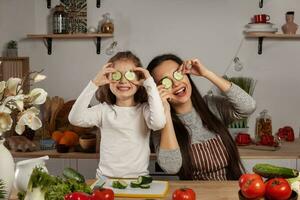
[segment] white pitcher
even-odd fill
[[[26,191],[29,180],[33,170],[35,167],[39,167],[43,168],[45,172],[48,172],[47,167],[46,169],[45,161],[49,159],[49,156],[45,156],[37,158],[29,159],[17,162],[16,165],[15,177],[14,186],[18,191]]]

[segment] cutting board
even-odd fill
[[[120,197],[147,198],[158,198],[165,197],[168,191],[169,187],[169,185],[167,181],[163,181],[153,180],[151,184],[149,189],[135,188],[131,188],[130,186],[130,182],[134,180],[132,179],[121,179],[125,181],[126,181],[128,185],[127,188],[123,189],[119,189],[115,188],[112,187],[112,181],[117,180],[115,179],[106,179],[104,184],[103,187],[112,189],[114,192],[115,197]],[[97,181],[93,183],[91,187],[97,184],[97,182],[101,182],[103,180],[99,180]]]

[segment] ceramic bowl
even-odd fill
[[[79,143],[82,149],[85,150],[95,149],[96,145],[96,135],[92,134],[85,134],[81,136],[80,135],[79,142]]]
[[[57,152],[62,153],[67,153],[69,151],[69,147],[67,145],[63,144],[57,144],[56,147]]]

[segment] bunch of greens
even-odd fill
[[[64,196],[69,193],[71,193],[77,191],[84,192],[90,194],[92,192],[89,186],[84,183],[81,183],[73,179],[67,179],[55,176],[52,176],[47,173],[41,168],[36,167],[33,171],[28,184],[28,188],[25,195],[22,192],[18,194],[19,200],[30,200],[34,199],[45,200],[64,200]]]
[[[237,85],[247,93],[251,96],[253,96],[254,91],[256,84],[257,81],[252,78],[248,77],[227,77],[225,74],[224,79],[225,79]],[[248,128],[248,118],[246,118],[239,120],[235,121],[229,125],[229,128]]]
[[[1,178],[0,181],[0,199],[4,199],[6,194],[6,192],[4,182]]]

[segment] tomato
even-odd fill
[[[180,188],[182,189],[177,189],[173,192],[172,196],[172,200],[196,200],[196,195],[194,191],[192,189],[188,188]]]
[[[289,199],[292,193],[292,190],[289,184],[285,179],[281,178],[274,178],[267,181],[266,186],[266,194],[267,198],[274,200],[284,200]]]
[[[113,190],[112,190],[108,188],[101,188],[94,190],[92,195],[93,199],[94,200],[114,200],[114,194]]]
[[[244,175],[240,176],[239,181],[239,187],[241,188],[244,183],[248,180],[258,179],[262,180],[261,176],[257,174],[242,174]]]
[[[244,182],[241,187],[241,192],[243,195],[245,197],[250,199],[263,197],[265,193],[265,185],[261,178],[250,178]]]
[[[92,200],[92,197],[89,195],[83,192],[73,192],[73,193],[65,195],[64,198],[64,200]]]

